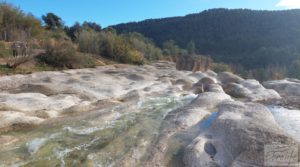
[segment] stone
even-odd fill
[[[44,120],[44,119],[32,116],[28,116],[23,113],[19,112],[11,111],[0,111],[0,131],[4,131],[15,130],[21,129],[25,127],[31,127],[39,124],[43,122]]]
[[[230,102],[221,103],[218,107],[218,117],[209,128],[204,131],[196,138],[193,141],[185,150],[184,157],[184,162],[186,166],[200,167],[213,166],[251,166],[255,163],[255,166],[264,166],[264,146],[269,144],[286,145],[297,145],[299,143],[284,132],[277,124],[268,109],[262,105],[255,103]]]
[[[232,73],[228,72],[222,72],[218,74],[217,79],[222,85],[222,86],[224,85],[226,86],[227,84],[234,83],[238,83],[244,80],[245,79],[243,79],[240,77]]]
[[[259,82],[255,80],[250,79],[248,80],[243,80],[238,82],[240,83],[230,83],[226,85],[224,89],[226,93],[236,98],[245,98],[249,100],[250,101],[267,101],[275,99],[280,99],[281,97],[275,90],[269,89],[264,88]]]

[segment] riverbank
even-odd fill
[[[274,86],[282,83],[278,81],[265,82],[265,86],[273,89],[267,89],[256,80],[247,80],[227,72],[217,74],[211,71],[199,72],[177,71],[174,64],[170,62],[157,62],[149,65],[137,66],[116,64],[89,69],[79,69],[60,71],[39,72],[26,75],[0,76],[0,143],[0,166],[131,166],[181,166],[238,166],[245,165],[264,166],[264,146],[270,144],[299,145],[294,129],[285,129],[289,118],[281,120],[275,118],[283,113],[270,111],[264,104],[281,100],[289,95],[288,91],[283,91],[280,86]],[[293,97],[300,98],[293,93]],[[293,83],[294,90],[297,84]],[[290,112],[295,113],[297,109]]]

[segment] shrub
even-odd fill
[[[154,43],[149,39],[145,37],[141,34],[134,32],[135,33],[130,33],[122,34],[121,37],[126,40],[126,42],[130,43],[133,48],[142,53],[145,59],[150,61],[157,60],[162,56],[162,52],[160,48],[156,47]]]
[[[232,70],[230,66],[226,64],[222,63],[213,63],[212,70],[217,73],[222,72],[227,72],[225,71],[231,72]]]
[[[96,54],[99,54],[99,46],[100,48],[99,42],[100,38],[98,33],[96,31],[89,29],[84,29],[77,33],[76,34],[76,38],[78,43],[79,49],[80,52]]]
[[[7,57],[11,55],[12,53],[10,48],[6,46],[6,43],[4,42],[0,42],[0,57]]]
[[[108,32],[101,32],[101,36],[100,34],[101,39],[99,42],[100,47],[99,48],[99,54],[119,62],[124,63],[139,64],[137,65],[143,64],[143,60],[144,58],[142,53],[134,48],[134,47],[123,38],[115,33],[110,31],[106,31]]]
[[[51,43],[47,43],[45,50],[46,50],[46,53],[42,54],[43,55],[38,56],[39,61],[46,64],[54,67],[63,68],[78,68],[89,67],[93,67],[95,66],[95,62],[93,58],[89,56],[82,54],[77,53],[76,50],[75,46],[70,42],[65,41],[61,42],[56,41]]]

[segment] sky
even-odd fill
[[[193,13],[198,13],[204,10],[214,8],[243,8],[263,10],[278,10],[300,8],[300,0],[6,0],[6,2],[11,3],[20,8],[26,13],[30,12],[38,18],[47,13],[52,12],[62,18],[66,25],[71,25],[78,21],[78,22],[89,21],[95,22],[104,27],[121,23],[136,21],[140,21],[145,19],[158,18],[177,16],[182,16]]]

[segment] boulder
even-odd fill
[[[258,81],[254,80],[241,80],[243,81],[239,81],[239,83],[228,83],[224,88],[225,92],[233,97],[238,98],[245,98],[249,100],[250,101],[268,101],[274,99],[280,99],[281,97],[277,92],[271,89],[265,89]]]
[[[285,79],[283,80],[268,81],[262,83],[267,88],[276,90],[283,98],[274,102],[274,101],[271,103],[275,103],[279,105],[284,106],[287,108],[289,108],[300,109],[300,84],[299,80],[295,79]]]
[[[43,122],[45,120],[40,118],[32,116],[28,116],[23,113],[19,112],[11,111],[0,111],[0,121],[1,119],[0,126],[0,131],[8,131],[12,129],[21,129],[27,127],[31,127],[39,124]]]
[[[206,92],[209,86],[210,85],[215,84],[215,80],[213,78],[207,77],[203,77],[203,78],[199,80],[196,84],[193,85],[193,90],[195,94],[197,94],[201,93]]]
[[[158,136],[154,139],[149,151],[149,156],[144,166],[148,167],[157,166],[164,166],[165,155],[170,145],[169,141],[171,137],[180,132],[184,131],[193,126],[196,126],[199,122],[207,117],[214,110],[216,106],[225,101],[232,101],[231,97],[224,93],[210,92],[204,92],[206,93],[199,94],[196,99],[191,102],[190,104],[175,110],[169,113],[165,118],[163,122]]]
[[[222,87],[218,84],[211,84],[207,86],[205,91],[208,92],[223,93],[225,93]]]
[[[222,86],[226,86],[227,84],[234,83],[239,83],[244,80],[245,79],[243,79],[240,77],[232,73],[228,72],[222,72],[218,74],[217,79],[222,85]]]
[[[268,109],[262,105],[253,103],[247,103],[228,101],[218,105],[218,116],[211,126],[204,131],[196,138],[193,141],[185,150],[184,157],[184,162],[186,166],[198,167],[233,166],[264,166],[264,148],[268,145],[281,145],[298,146],[299,143],[284,132],[277,124]]]
[[[287,96],[300,96],[300,83],[298,82],[294,82],[297,80],[286,79],[285,80],[281,80],[269,81],[263,82],[263,85],[267,88],[276,90],[276,91],[282,95]]]
[[[193,82],[189,80],[185,79],[177,79],[174,83],[174,85],[181,85],[182,86],[182,90],[190,90],[192,88],[192,84]]]

